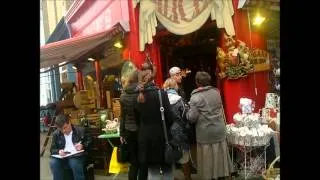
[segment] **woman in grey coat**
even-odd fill
[[[198,173],[202,180],[218,179],[220,177],[229,177],[233,171],[234,172],[227,145],[226,138],[226,129],[223,111],[223,107],[221,97],[219,91],[211,86],[210,87],[211,77],[207,72],[197,72],[196,77],[196,84],[198,88],[191,93],[190,105],[190,109],[187,114],[187,119],[192,123],[196,124],[197,155]]]

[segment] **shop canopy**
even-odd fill
[[[40,54],[40,68],[44,68],[49,67],[63,63],[64,64],[74,61],[80,60],[83,56],[89,53],[97,47],[105,43],[110,40],[114,36],[121,32],[128,31],[128,27],[123,26],[119,23],[106,31],[86,36],[82,36],[68,39],[60,41],[47,44],[41,47]]]

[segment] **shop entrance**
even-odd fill
[[[220,32],[216,25],[212,23],[208,23],[199,30],[189,34],[181,36],[168,33],[160,38],[160,49],[162,65],[162,72],[164,76],[164,80],[169,76],[168,72],[171,67],[176,66],[180,67],[182,69],[188,69],[192,71],[185,78],[183,78],[182,85],[185,92],[187,100],[189,101],[190,93],[196,88],[195,81],[195,76],[197,71],[206,71],[211,75],[212,79],[212,83],[215,87],[217,82],[215,73],[216,67],[216,49],[219,43]]]

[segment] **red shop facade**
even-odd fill
[[[76,37],[88,35],[108,30],[118,23],[127,24],[130,30],[125,37],[125,45],[123,51],[123,59],[130,59],[139,68],[144,61],[148,53],[152,60],[156,65],[158,69],[169,68],[164,66],[160,52],[161,42],[161,37],[165,34],[171,34],[173,30],[169,28],[165,28],[164,33],[158,31],[153,27],[147,35],[141,33],[141,23],[144,23],[143,19],[144,13],[150,13],[151,15],[156,12],[146,11],[142,9],[160,2],[160,1],[128,0],[106,0],[102,1],[98,0],[79,0],[74,2],[66,16],[66,21],[70,26],[72,37]],[[221,91],[223,96],[226,116],[228,123],[233,122],[232,115],[239,111],[238,105],[240,97],[245,97],[253,99],[257,110],[264,106],[265,94],[269,91],[268,76],[269,70],[251,73],[246,77],[235,80],[230,80],[226,79],[218,80],[218,87]],[[260,32],[251,32],[249,28],[248,15],[246,10],[238,9],[239,0],[230,0],[234,12],[232,16],[232,22],[236,39],[239,39],[252,47],[266,50],[266,41]],[[169,3],[173,2],[173,12],[177,12],[180,16],[189,12],[184,12],[180,7],[187,0],[182,0],[176,1],[169,0],[161,1],[162,5],[156,4],[157,11],[161,11],[160,7],[172,7]],[[157,71],[156,82],[159,86],[162,84],[166,75],[161,71]],[[223,35],[226,34],[226,28],[218,28],[221,33],[220,42],[220,46],[223,47]],[[199,15],[202,11],[201,7],[196,4],[200,1],[194,0],[192,2]],[[81,72],[78,75],[78,82],[81,82]],[[142,41],[141,36],[148,36]]]

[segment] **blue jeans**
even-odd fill
[[[79,157],[74,157],[65,159],[51,158],[50,164],[50,168],[53,175],[53,180],[63,180],[64,169],[69,166],[72,170],[73,174],[75,180],[85,180],[84,169],[84,167],[85,157],[81,156]]]
[[[151,180],[159,180],[161,179],[160,170],[161,168],[163,176],[163,180],[172,180],[174,179],[173,170],[174,169],[173,165],[162,165],[164,166],[159,167],[161,166],[150,166],[148,169],[148,179]]]

